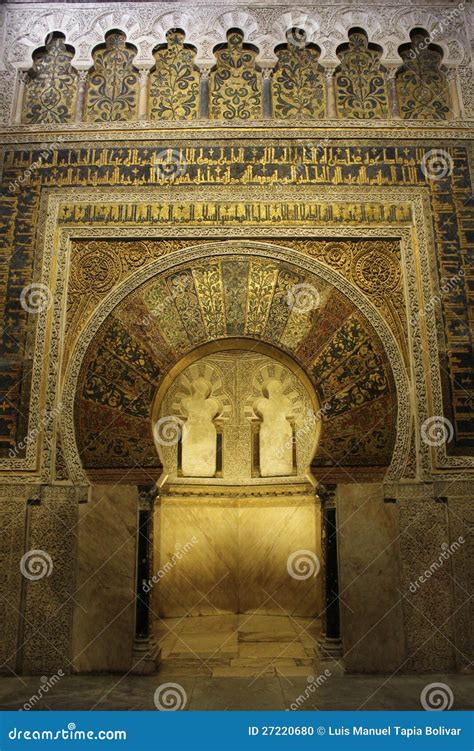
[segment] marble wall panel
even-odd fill
[[[29,570],[35,578],[24,577],[25,594],[23,604],[24,617],[21,650],[21,670],[27,674],[54,674],[60,669],[66,673],[70,670],[72,612],[75,594],[75,565],[78,504],[70,488],[42,487],[38,504],[29,505],[28,512],[26,551],[32,557],[29,564],[24,563],[25,570]],[[41,573],[41,578],[35,577]]]
[[[321,611],[321,589],[319,576],[320,546],[320,513],[312,497],[294,500],[290,498],[273,505],[269,501],[240,506],[238,519],[239,527],[239,613],[251,613],[257,611],[264,614],[304,616],[314,616]],[[298,552],[289,568],[299,576],[309,576],[299,579],[290,575],[288,568],[289,558]]]
[[[458,670],[472,670],[472,665],[474,661],[474,602],[472,597],[474,590],[474,513],[473,504],[471,498],[449,497],[448,502],[448,507],[450,534],[450,545],[453,552],[451,558],[454,595],[455,619],[455,657]]]
[[[395,504],[384,503],[382,486],[378,484],[340,484],[337,488],[337,503],[340,609],[345,669],[349,672],[387,672],[397,669],[404,661],[404,640],[402,607],[400,593],[397,530],[397,509]]]
[[[76,586],[73,628],[73,667],[77,672],[98,671],[126,671],[131,667],[134,636],[136,548],[138,517],[138,492],[136,486],[94,486],[89,503],[81,505],[78,526]]]
[[[288,556],[299,550],[310,551],[312,558],[320,556],[320,518],[314,504],[314,497],[242,498],[234,500],[224,493],[190,500],[176,494],[172,497],[163,497],[155,512],[154,539],[154,574],[156,580],[152,589],[152,607],[155,615],[170,617],[256,612],[274,614],[315,615],[320,609],[320,585],[317,575],[298,580],[288,574]]]
[[[156,582],[152,588],[152,610],[161,617],[178,617],[237,612],[238,596],[238,540],[237,509],[229,499],[207,499],[203,497],[192,501],[178,497],[171,499],[164,498],[155,512],[154,537],[155,552],[153,569]]]
[[[1,602],[0,613],[0,672],[8,674],[18,668],[18,654],[17,643],[21,606],[22,578],[20,568],[20,563],[24,550],[26,515],[26,497],[14,497],[15,490],[10,491],[12,496],[6,488],[0,499],[0,598]]]
[[[407,651],[404,669],[415,672],[445,672],[455,668],[454,600],[452,570],[453,557],[448,555],[447,561],[443,555],[450,544],[450,534],[448,524],[448,506],[442,499],[437,500],[430,496],[419,497],[415,488],[412,497],[402,498],[399,502],[399,516],[401,575],[401,590],[403,594],[403,604]]]

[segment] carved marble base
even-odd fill
[[[134,642],[133,651],[133,666],[130,672],[133,674],[144,675],[150,675],[156,673],[160,664],[161,650],[159,646],[155,643],[153,639],[147,638],[136,638]]]
[[[318,646],[319,658],[321,661],[326,660],[332,660],[342,658],[343,654],[342,642],[341,638],[331,638],[323,634],[318,641]]]

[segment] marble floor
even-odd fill
[[[174,670],[175,674],[204,675],[215,678],[256,678],[267,676],[284,675],[294,677],[306,676],[311,673],[317,651],[316,646],[320,631],[320,622],[313,619],[255,614],[224,615],[156,620],[154,626],[155,637],[161,647],[161,657],[164,670]]]
[[[28,708],[32,701],[36,710],[62,709],[91,710],[156,710],[170,686],[183,710],[421,710],[420,694],[427,684],[438,682],[446,685],[453,696],[453,710],[474,709],[471,675],[452,674],[398,675],[345,675],[341,662],[316,662],[315,646],[319,633],[319,624],[308,619],[256,615],[252,616],[214,616],[156,621],[155,634],[162,648],[162,662],[158,673],[150,676],[127,675],[66,675],[45,692],[45,678],[40,676],[22,676],[0,677],[0,710]]]

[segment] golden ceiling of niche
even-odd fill
[[[386,467],[390,461],[395,435],[396,397],[392,374],[383,345],[363,314],[345,296],[319,277],[287,262],[236,251],[235,255],[212,257],[179,264],[147,281],[126,297],[110,314],[89,346],[80,374],[75,416],[79,450],[87,468],[157,467],[158,460],[151,434],[151,414],[154,397],[163,377],[175,363],[196,347],[216,340],[239,337],[269,343],[292,355],[307,372],[325,408],[323,435],[316,459],[318,467]],[[354,269],[366,268],[359,258],[371,248],[362,244],[354,254]],[[303,305],[289,305],[291,290],[304,290]],[[393,264],[392,276],[386,276],[386,283],[394,290],[400,282],[397,266]],[[316,295],[315,305],[308,304],[307,290]]]
[[[396,240],[319,240],[311,239],[289,240],[283,241],[265,240],[265,244],[283,245],[320,261],[339,273],[352,283],[376,306],[396,337],[406,362],[408,362],[407,327],[405,312],[405,300],[402,281],[400,243]],[[139,269],[145,267],[163,256],[174,253],[191,246],[215,243],[215,240],[165,239],[161,240],[134,240],[118,241],[112,240],[74,241],[73,245],[67,307],[68,346],[80,333],[86,320],[109,292]]]

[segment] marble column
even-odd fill
[[[28,72],[22,70],[18,72],[18,80],[16,100],[16,105],[14,115],[14,124],[20,124],[22,121],[22,114],[24,97],[25,91],[25,87],[28,76]]]
[[[396,87],[396,75],[398,68],[397,66],[387,68],[387,83],[388,95],[389,107],[390,115],[392,119],[399,119],[400,117],[398,105],[398,101]]]
[[[459,88],[457,68],[449,68],[446,75],[449,85],[451,108],[451,118],[456,119],[462,117],[459,92]]]
[[[135,633],[133,652],[133,666],[131,672],[137,674],[151,674],[156,672],[159,662],[159,650],[152,637],[150,606],[150,589],[148,583],[153,574],[152,568],[153,534],[153,518],[154,502],[158,495],[156,486],[147,487],[139,486],[138,524],[137,545],[136,592]]]
[[[318,492],[321,502],[322,523],[321,528],[321,544],[323,564],[322,580],[323,594],[322,634],[318,643],[320,659],[336,659],[342,656],[342,644],[340,630],[339,591],[337,532],[336,501],[336,485],[318,485]]]
[[[326,113],[328,119],[333,119],[337,117],[337,113],[335,95],[334,80],[334,76],[335,68],[325,68],[324,73],[326,88]]]
[[[147,68],[139,68],[139,91],[138,114],[138,120],[146,120],[148,115],[148,85],[150,70]]]
[[[263,90],[263,119],[271,119],[273,114],[272,97],[272,76],[273,68],[264,67],[266,68],[262,68]]]
[[[209,118],[209,78],[211,71],[211,66],[201,66],[200,69],[200,117],[204,119]]]
[[[88,75],[88,70],[78,70],[78,87],[76,103],[76,107],[75,118],[76,122],[82,122],[85,114],[84,111],[85,89]]]

